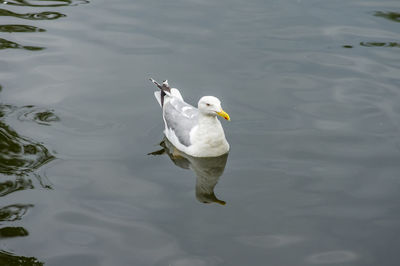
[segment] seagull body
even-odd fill
[[[168,140],[179,150],[189,155],[196,157],[216,157],[224,154],[229,151],[229,144],[226,139],[221,123],[217,118],[218,115],[230,121],[229,115],[222,110],[220,100],[213,96],[204,96],[199,100],[197,108],[185,102],[178,89],[169,87],[167,80],[161,85],[152,79],[150,80],[159,87],[161,91],[154,92],[155,97],[162,108],[165,127],[164,133]]]

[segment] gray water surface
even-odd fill
[[[200,265],[399,265],[400,237],[400,2],[380,0],[278,0],[221,1],[201,0],[92,1],[76,0],[9,0],[0,3],[0,265]],[[147,154],[164,149],[158,144],[163,140],[161,111],[153,96],[154,86],[147,80],[152,77],[158,80],[168,79],[171,86],[179,88],[187,102],[195,104],[202,95],[213,95],[221,98],[223,107],[231,116],[232,122],[222,121],[231,150],[228,157],[219,162],[199,163],[188,158],[182,160],[167,153]]]

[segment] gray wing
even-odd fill
[[[187,146],[191,146],[190,137],[190,132],[193,127],[197,125],[198,121],[198,116],[199,112],[198,109],[176,98],[172,98],[168,102],[164,104],[163,113],[166,124],[166,126],[174,131],[178,139],[183,145]]]

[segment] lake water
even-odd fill
[[[400,2],[380,0],[265,0],[234,1],[188,0],[105,1],[63,0],[1,0],[0,12],[0,265],[171,265],[175,266],[194,265],[399,265],[400,220]],[[159,81],[167,78],[171,86],[179,88],[188,102],[195,104],[202,95],[213,95],[221,98],[223,107],[231,116],[232,122],[222,121],[231,149],[228,157],[208,161],[173,157],[163,141],[163,124],[150,76]]]

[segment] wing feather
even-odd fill
[[[197,125],[198,121],[198,109],[186,103],[175,97],[171,97],[169,101],[164,104],[163,113],[164,119],[167,127],[174,132],[178,139],[180,143],[186,146],[191,146],[190,137],[190,131]]]

